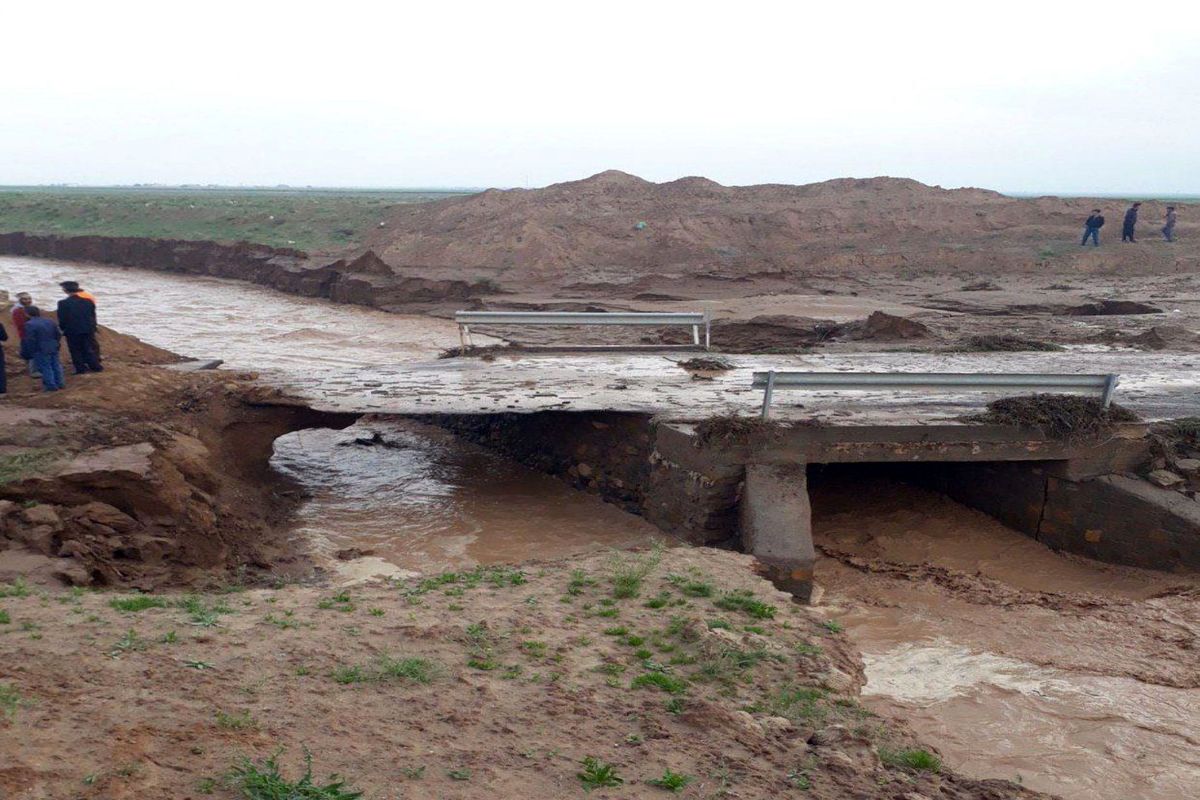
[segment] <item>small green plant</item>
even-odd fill
[[[172,630],[160,636],[159,642],[163,644],[173,644],[177,643],[178,639],[176,632]]]
[[[424,777],[426,770],[426,766],[422,765],[417,766],[410,766],[402,768],[405,777],[411,780],[419,780]]]
[[[208,795],[213,795],[217,787],[217,780],[211,777],[200,778],[196,783],[196,791],[201,794]]]
[[[924,749],[904,749],[896,750],[881,747],[878,752],[882,763],[888,766],[904,768],[935,773],[940,773],[942,766],[940,758],[936,755]]]
[[[190,595],[177,602],[177,606],[185,611],[189,616],[189,624],[200,627],[213,627],[218,624],[220,615],[233,613],[231,608],[221,601],[211,605],[206,604],[200,596]]]
[[[666,711],[673,715],[681,715],[685,709],[685,701],[681,698],[675,697],[667,700],[664,705]]]
[[[633,680],[631,686],[633,688],[656,688],[671,694],[682,694],[687,691],[688,685],[684,679],[659,672],[652,672],[636,676]]]
[[[694,780],[692,777],[682,774],[673,772],[668,767],[660,778],[651,779],[646,782],[649,784],[674,793],[679,793],[690,783]]]
[[[305,772],[297,781],[290,781],[281,774],[277,760],[278,753],[265,760],[262,764],[245,759],[230,772],[230,782],[246,800],[359,800],[364,793],[348,789],[345,781],[334,775],[329,776],[328,783],[319,784],[314,781],[312,769],[312,755],[305,752]]]
[[[186,668],[202,671],[215,669],[215,667],[212,663],[201,660],[191,659],[187,659],[182,661]]]
[[[823,652],[822,647],[805,642],[800,642],[795,644],[794,648],[797,653],[803,656],[815,657],[820,655]]]
[[[839,621],[830,619],[831,620],[826,620],[821,623],[822,625],[829,633],[836,634],[843,632],[844,628]]]
[[[0,609],[0,624],[11,624],[11,618],[8,612],[4,609]]]
[[[615,599],[626,599],[635,597],[640,593],[642,581],[657,568],[662,558],[663,545],[656,541],[651,551],[643,555],[621,556],[614,557],[611,567],[610,581],[612,585],[612,594]]]
[[[30,594],[30,590],[23,577],[17,577],[12,584],[0,584],[0,597],[25,597]]]
[[[380,679],[398,679],[423,684],[428,684],[436,678],[440,671],[439,667],[433,662],[426,659],[417,657],[401,658],[393,658],[389,656],[382,656],[378,664],[378,674]]]
[[[828,695],[824,690],[812,687],[785,687],[768,699],[752,706],[751,710],[764,712],[802,722],[818,721],[826,717],[829,709],[823,702]]]
[[[18,690],[10,684],[0,684],[0,716],[10,720],[14,718],[21,702],[21,696]]]
[[[583,758],[582,769],[577,775],[585,790],[589,792],[598,788],[614,787],[624,784],[624,779],[618,774],[615,766],[601,761],[590,756]]]
[[[671,602],[671,596],[669,592],[664,591],[644,603],[645,607],[656,610],[666,607]]]
[[[469,769],[462,768],[458,769],[447,770],[447,776],[456,781],[469,781],[472,774]]]
[[[329,598],[323,598],[318,603],[318,608],[322,610],[334,610],[346,613],[354,611],[356,607],[348,592],[342,591]]]
[[[623,626],[615,626],[604,629],[603,633],[608,636],[619,637],[626,636],[629,632],[627,628]]]
[[[757,619],[773,619],[777,611],[776,607],[757,600],[751,592],[742,590],[725,594],[714,602],[717,607],[729,611],[739,610]]]
[[[258,724],[252,717],[249,711],[244,710],[236,713],[229,713],[219,710],[215,714],[215,718],[217,726],[223,729],[230,730],[248,730],[257,728]]]
[[[366,673],[362,667],[357,665],[335,667],[330,676],[339,684],[346,685],[366,682],[368,678]]]
[[[786,777],[789,784],[794,787],[803,790],[807,790],[811,789],[811,782],[806,769],[797,769],[789,770]]]
[[[571,574],[571,578],[567,588],[567,595],[577,596],[581,594],[585,588],[595,585],[595,580],[591,578],[581,569],[574,569]]]
[[[129,629],[113,646],[109,653],[110,656],[115,658],[126,653],[142,650],[148,646],[145,640],[140,637],[133,629]]]
[[[669,575],[667,579],[672,584],[683,594],[690,597],[711,597],[715,590],[713,584],[707,581],[699,580],[680,575]]]
[[[150,595],[139,594],[111,599],[109,604],[114,610],[131,613],[135,613],[154,608],[164,608],[169,605],[165,599]]]
[[[384,609],[380,608],[371,608],[368,612],[371,616],[378,617],[384,617],[385,613]]]

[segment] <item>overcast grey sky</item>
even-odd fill
[[[380,3],[338,2],[75,3],[14,1],[5,5],[5,42],[0,51],[0,184],[220,183],[349,186],[537,186],[616,168],[659,181],[698,173],[727,184],[812,181],[845,176],[897,175],[946,186],[976,185],[1013,191],[1200,193],[1200,2],[1025,2],[676,2],[672,1]]]

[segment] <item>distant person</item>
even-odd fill
[[[17,293],[17,304],[11,309],[11,316],[19,342],[23,342],[25,335],[25,325],[29,318],[27,309],[34,304],[30,294],[26,292]],[[40,377],[36,365],[36,361],[28,360],[29,375],[34,378]]]
[[[98,343],[96,337],[97,329],[96,302],[87,293],[82,291],[78,283],[70,281],[60,284],[67,297],[59,301],[57,308],[59,325],[66,339],[75,375],[103,371]]]
[[[6,394],[7,386],[5,355],[3,343],[9,340],[8,333],[3,323],[0,323],[0,395]]]
[[[1138,213],[1141,203],[1136,201],[1126,212],[1123,223],[1122,236],[1122,242],[1136,243],[1135,234],[1135,229],[1137,221]]]
[[[1099,246],[1099,232],[1105,223],[1105,219],[1099,209],[1094,209],[1085,222],[1085,231],[1081,242],[1081,246],[1086,245],[1090,237],[1094,246]]]
[[[1162,229],[1162,233],[1167,242],[1174,242],[1174,230],[1176,223],[1176,210],[1174,206],[1168,206],[1166,210],[1165,224]]]
[[[35,305],[25,308],[29,318],[25,326],[25,338],[22,343],[22,358],[36,360],[45,391],[50,392],[65,389],[65,380],[59,354],[62,335],[58,325],[54,321],[42,316],[40,311]]]

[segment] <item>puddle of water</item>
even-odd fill
[[[305,430],[277,439],[272,464],[312,494],[300,512],[296,535],[312,542],[319,554],[332,558],[338,550],[353,548],[369,551],[374,561],[339,566],[344,578],[351,579],[370,569],[375,574],[395,569],[424,572],[457,569],[483,563],[503,563],[556,558],[613,547],[644,545],[663,534],[650,524],[594,497],[574,490],[553,477],[522,467],[485,448],[464,441],[438,428],[405,421],[370,420],[341,431]],[[385,444],[357,445],[355,439],[369,439],[378,432]]]

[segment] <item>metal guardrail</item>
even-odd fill
[[[559,311],[537,312],[473,311],[457,311],[454,318],[459,327],[461,344],[464,349],[471,345],[470,326],[482,324],[495,325],[628,325],[661,326],[685,325],[692,327],[694,345],[700,346],[700,327],[704,329],[703,347],[707,350],[710,346],[710,318],[708,312],[567,312]]]
[[[764,389],[762,419],[768,418],[775,389],[838,390],[866,391],[877,390],[914,390],[958,389],[984,392],[1094,394],[1099,395],[1106,409],[1119,382],[1116,374],[1031,374],[1007,373],[863,373],[841,372],[754,372],[752,388]]]

